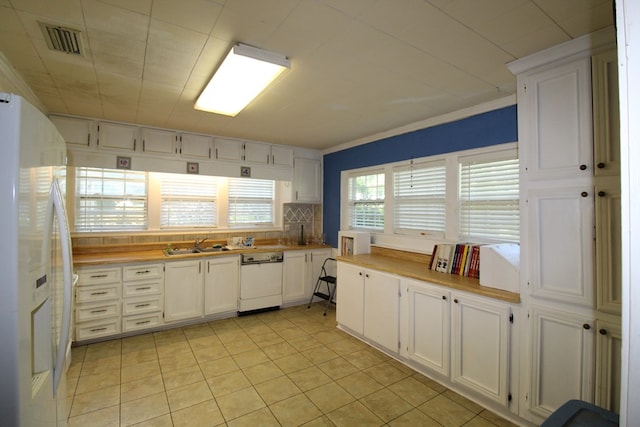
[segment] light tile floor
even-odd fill
[[[227,319],[73,348],[71,365],[67,375],[70,406],[69,426],[91,427],[96,426],[261,426],[461,426],[478,427],[513,426],[507,421],[337,329],[334,309],[322,317],[323,304],[315,304],[308,310],[305,305],[250,316]]]

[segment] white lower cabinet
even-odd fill
[[[400,346],[399,336],[400,302],[400,279],[396,276],[373,270],[365,270],[364,275],[364,336],[374,342],[395,353],[399,352]]]
[[[400,294],[399,296],[400,279],[396,276],[381,272],[339,262],[337,267],[338,271],[339,283],[337,290],[337,322],[354,332],[395,353],[399,351]]]
[[[511,310],[510,305],[464,293],[452,292],[451,297],[452,302],[451,355],[451,379],[503,405],[507,406],[509,398],[509,354],[510,318]]]
[[[364,269],[360,267],[342,262],[338,262],[337,271],[337,275],[339,283],[336,291],[337,297],[336,319],[338,324],[347,328],[357,334],[363,335],[364,329]]]
[[[174,261],[165,263],[165,289],[164,298],[165,308],[164,321],[170,322],[201,317],[203,314],[203,283],[202,260],[186,260],[184,261]]]
[[[301,301],[309,297],[308,285],[309,281],[308,276],[307,264],[309,256],[306,251],[288,251],[284,253],[283,277],[282,300],[284,304],[296,301]]]
[[[120,267],[85,267],[77,270],[78,282],[76,287],[75,326],[75,341],[83,341],[117,334],[121,332],[121,300],[122,276]]]
[[[575,399],[593,402],[594,339],[593,320],[584,315],[538,306],[531,306],[530,310],[531,364],[529,400],[529,407],[532,413],[544,419],[568,400]]]
[[[446,287],[404,278],[401,286],[404,299],[402,309],[403,340],[402,355],[414,363],[495,401],[506,406],[509,398],[509,363],[511,311],[510,305],[495,300],[458,291],[449,291]]]
[[[230,257],[217,257],[203,261],[206,266],[204,282],[204,314],[208,315],[238,310],[239,270],[239,256],[232,256]]]
[[[446,377],[449,376],[450,342],[450,292],[441,286],[433,286],[422,282],[405,279],[402,286],[405,293],[403,312],[404,335],[403,339],[405,344],[403,350],[405,356],[417,363]]]
[[[164,266],[161,262],[151,264],[139,264],[122,267],[123,277],[122,320],[122,332],[128,332],[147,329],[161,325],[164,302],[163,294],[164,288]]]
[[[317,249],[306,251],[285,251],[284,256],[283,295],[283,303],[306,302],[311,298],[311,294],[319,277],[322,265],[326,259],[331,256],[331,249]],[[333,270],[330,274],[336,274]]]

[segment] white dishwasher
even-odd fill
[[[247,314],[257,311],[264,311],[274,309],[278,309],[282,303],[283,252],[266,252],[264,253],[241,254],[240,287],[239,315]]]

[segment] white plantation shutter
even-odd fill
[[[446,189],[445,174],[446,170],[444,162],[431,162],[394,168],[393,174],[394,188],[394,233],[405,234],[416,232],[443,235],[445,228],[445,203]]]
[[[274,211],[275,181],[243,178],[229,178],[228,184],[229,188],[229,226],[264,225],[272,225],[274,222]]]
[[[385,177],[384,173],[375,173],[366,175],[353,176],[349,178],[348,183],[349,200],[348,201],[349,207],[348,211],[349,219],[349,225],[354,229],[384,230],[384,215]]]
[[[508,159],[490,160],[466,161],[462,159],[460,163],[460,232],[462,238],[492,240],[510,242],[518,242],[520,225],[519,206],[519,163],[513,152]]]
[[[213,227],[217,225],[217,178],[209,176],[176,174],[160,173],[161,204],[160,226],[164,228],[175,227]]]
[[[145,230],[147,226],[147,181],[145,172],[81,167],[76,169],[76,231],[106,231]]]

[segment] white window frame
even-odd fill
[[[85,235],[93,234],[106,235],[119,235],[123,233],[147,233],[187,231],[201,232],[205,230],[217,231],[229,229],[237,231],[241,229],[266,231],[279,230],[282,224],[282,196],[290,190],[289,182],[273,180],[274,184],[273,215],[273,223],[251,224],[245,224],[231,228],[228,222],[228,177],[214,177],[218,180],[217,187],[217,204],[216,208],[217,226],[161,227],[160,213],[162,200],[159,173],[151,172],[146,172],[147,180],[147,228],[140,230],[81,231],[75,231],[76,215],[75,206],[77,202],[76,185],[76,167],[67,167],[66,176],[67,187],[72,190],[67,190],[67,206],[74,206],[74,209],[68,209],[69,222],[74,229],[73,233]]]
[[[426,232],[404,233],[398,233],[394,230],[393,169],[399,167],[409,167],[411,160],[378,165],[370,167],[341,171],[341,198],[340,221],[341,229],[346,230],[351,229],[348,214],[348,180],[350,176],[385,172],[385,228],[383,232],[369,230],[372,234],[374,243],[389,247],[396,247],[429,254],[433,244],[442,243],[457,243],[464,240],[459,231],[459,202],[458,198],[459,178],[459,158],[476,156],[480,158],[487,156],[495,156],[510,150],[517,153],[517,142],[511,142],[487,147],[465,150],[413,159],[413,163],[436,162],[444,162],[446,169],[446,199],[445,210],[446,214],[444,235]],[[495,243],[489,240],[473,242],[476,243]]]
[[[352,218],[351,214],[353,209],[353,203],[350,197],[349,188],[350,180],[363,176],[376,175],[380,174],[384,175],[384,183],[385,193],[383,202],[384,208],[383,220],[388,217],[388,194],[389,182],[388,175],[384,168],[368,168],[364,169],[350,171],[345,175],[343,175],[341,196],[343,209],[341,210],[343,213],[343,229],[347,229],[364,231],[379,232],[381,231],[376,228],[371,228],[357,227],[352,224]],[[384,227],[387,228],[387,221],[384,221]],[[381,203],[377,199],[374,203]]]

